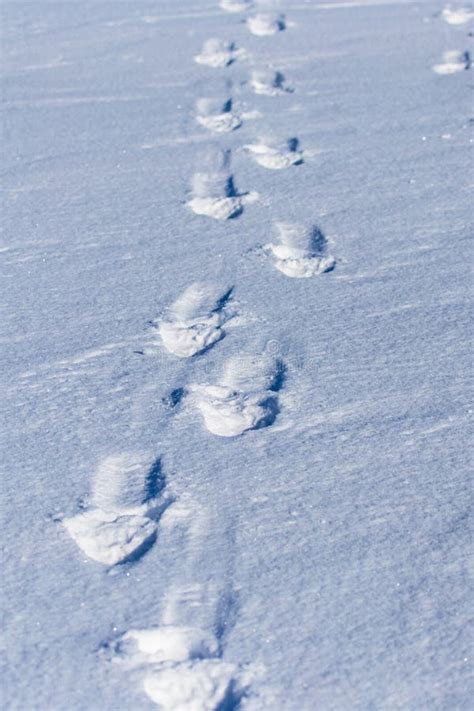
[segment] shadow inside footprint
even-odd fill
[[[219,704],[215,707],[215,711],[239,711],[243,699],[246,694],[245,689],[239,689],[234,680],[229,685],[225,696]]]
[[[269,397],[261,401],[261,406],[265,411],[264,415],[253,428],[256,430],[264,428],[272,425],[280,411],[280,410],[277,398],[273,396],[269,396]]]
[[[143,503],[147,503],[151,500],[155,499],[164,491],[166,484],[166,478],[161,465],[161,459],[159,458],[155,460],[146,476],[145,483],[145,498]]]
[[[319,257],[326,257],[328,248],[328,241],[321,229],[316,226],[314,226],[311,231],[310,240],[310,249],[313,254]],[[332,263],[328,264],[325,270],[326,273],[330,272],[334,270],[336,265],[335,259]]]
[[[288,148],[291,153],[297,153],[299,150],[300,142],[298,138],[294,137],[288,139],[287,144]],[[303,155],[302,153],[298,159],[294,161],[293,165],[300,165],[304,163]]]
[[[173,390],[166,396],[162,398],[162,402],[171,409],[175,408],[176,406],[180,404],[184,396],[185,392],[184,388],[180,387]]]
[[[146,540],[137,548],[131,553],[116,564],[115,568],[111,568],[111,571],[118,572],[124,568],[137,562],[152,548],[156,541],[157,537],[157,531],[155,530],[151,536]],[[150,518],[154,518],[151,515]]]
[[[212,312],[217,312],[223,309],[227,304],[233,295],[234,289],[233,285],[216,301],[216,305]]]
[[[218,643],[220,652],[222,652],[227,637],[234,627],[237,620],[239,609],[239,596],[237,592],[233,590],[229,590],[220,597],[218,605],[214,630],[214,634]]]
[[[277,359],[275,363],[275,374],[273,382],[269,389],[274,392],[281,390],[285,382],[287,369],[285,364],[281,359]]]
[[[298,150],[299,144],[299,139],[295,137],[289,138],[287,143],[290,151],[295,152]]]

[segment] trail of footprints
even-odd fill
[[[165,617],[157,628],[128,630],[107,645],[114,661],[119,661],[131,673],[138,670],[144,693],[164,711],[207,711],[235,707],[248,690],[252,675],[247,667],[223,660],[222,643],[211,628],[187,623],[198,606],[192,595],[184,595],[180,605],[187,612]],[[179,504],[168,492],[160,460],[155,460],[151,453],[130,451],[106,457],[98,464],[89,498],[76,514],[63,520],[64,527],[82,552],[91,559],[113,570],[135,563],[151,549],[157,540],[165,513],[176,510]],[[227,439],[270,426],[280,414],[279,393],[284,383],[285,365],[270,354],[247,353],[229,358],[224,364],[217,382],[188,384],[180,388],[180,399],[201,416],[204,429],[213,435]],[[239,314],[233,296],[233,286],[207,282],[190,284],[152,323],[145,353],[154,354],[159,347],[174,357],[185,359],[202,357],[225,337],[228,330],[239,323]],[[258,192],[237,189],[231,167],[231,152],[224,147],[212,146],[202,153],[191,177],[187,208],[195,215],[220,221],[240,217],[246,205],[258,202]],[[312,276],[333,268],[334,259],[325,255],[323,241],[315,238],[311,229],[293,225],[276,225],[279,243],[264,245],[264,252],[276,269],[289,276]],[[245,115],[236,110],[231,95],[198,97],[195,106],[197,124],[213,134],[227,134],[241,127]],[[281,139],[267,136],[242,147],[256,163],[267,169],[280,170],[304,162],[297,139]],[[209,38],[194,59],[199,65],[222,70],[247,54],[232,42]],[[290,95],[293,90],[286,83],[282,73],[266,68],[252,70],[248,86],[255,94],[270,97]],[[247,17],[247,29],[256,36],[271,36],[285,29],[285,17],[259,13]],[[221,0],[220,7],[231,14],[251,10],[254,4],[246,0]]]
[[[162,711],[212,711],[236,707],[250,690],[252,675],[250,668],[223,659],[223,643],[208,624],[203,627],[193,611],[199,608],[191,593],[182,594],[179,607],[186,612],[165,615],[158,627],[128,630],[105,645],[114,659],[132,674],[138,671],[144,692]],[[136,562],[154,546],[169,509],[180,519],[179,501],[168,493],[161,461],[151,453],[128,451],[103,458],[94,476],[90,497],[75,515],[62,519],[63,526],[85,556],[113,570]],[[280,413],[279,393],[285,382],[285,363],[269,354],[249,353],[229,358],[222,366],[220,377],[215,382],[183,384],[179,399],[201,416],[204,429],[217,437],[230,438],[271,426]],[[232,286],[209,282],[189,284],[152,324],[145,354],[162,349],[172,357],[187,359],[204,357],[208,350],[219,345],[230,327],[240,324]],[[237,190],[231,168],[231,153],[224,147],[211,147],[201,154],[191,179],[187,207],[196,216],[224,221],[241,216],[246,205],[259,202],[258,192]],[[336,262],[323,233],[316,225],[275,222],[273,239],[260,248],[267,262],[287,278],[312,278],[334,269]],[[297,138],[283,138],[266,135],[241,147],[261,168],[280,170],[303,164],[304,156]],[[244,116],[236,110],[231,96],[197,98],[195,106],[197,124],[215,134],[229,134],[242,126]],[[284,15],[255,12],[253,0],[219,0],[221,10],[230,13],[252,12],[244,19],[249,32],[256,37],[273,37],[288,27]],[[233,42],[215,38],[206,40],[194,59],[198,64],[221,71],[248,55]],[[284,97],[294,93],[281,72],[266,67],[255,67],[250,74],[248,86],[257,96]],[[468,52],[448,51],[432,70],[439,74],[450,74],[470,68]],[[453,8],[447,6],[440,16],[453,27],[462,27],[474,17],[472,7]]]

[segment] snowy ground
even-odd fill
[[[472,163],[469,155],[470,129],[469,13],[447,13],[435,2],[281,2],[274,17],[245,21],[269,7],[229,13],[215,0],[3,0],[4,245],[1,252],[4,433],[3,536],[4,679],[2,708],[26,711],[133,710],[200,711],[240,709],[251,711],[468,710],[473,699],[469,588],[468,377],[470,366],[469,285]]]

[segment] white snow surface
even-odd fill
[[[472,131],[470,45],[472,7],[421,0],[288,1],[200,0],[5,0],[2,4],[2,247],[2,544],[2,709],[28,711],[334,711],[463,711],[472,707],[471,558],[470,420],[472,211]],[[243,146],[263,146],[272,169],[264,171]]]

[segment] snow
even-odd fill
[[[190,357],[198,354],[209,348],[224,337],[225,333],[223,329],[224,324],[231,318],[231,313],[228,308],[232,287],[220,287],[216,285],[203,283],[196,283],[189,286],[171,307],[168,320],[161,321],[158,325],[158,330],[165,348],[171,353],[180,357]]]
[[[258,143],[245,145],[244,147],[256,162],[259,165],[271,170],[280,170],[285,169],[293,165],[300,165],[303,161],[303,156],[302,152],[297,150],[298,141],[294,139],[285,140],[281,141],[277,140],[266,142],[264,139]]]
[[[195,55],[195,61],[199,64],[206,65],[212,68],[221,68],[226,67],[234,62],[240,55],[239,50],[237,50],[234,43],[216,38],[212,38],[205,41],[200,54]]]
[[[447,5],[442,11],[441,15],[447,23],[454,26],[458,26],[466,24],[474,19],[474,7],[467,5],[454,8],[449,5]]]
[[[438,74],[451,74],[466,70],[470,68],[470,57],[468,52],[463,52],[455,50],[450,50],[443,53],[443,62],[440,64],[433,65],[433,71]]]
[[[223,101],[212,97],[211,98],[201,97],[196,104],[196,120],[203,126],[216,133],[224,133],[229,132],[238,128],[243,124],[238,115],[232,111],[232,99],[227,99]]]
[[[469,459],[470,392],[472,183],[469,33],[472,8],[429,1],[257,2],[204,0],[5,0],[2,6],[3,200],[2,288],[3,617],[2,708],[35,711],[83,711],[238,708],[247,711],[467,710],[473,697],[469,569],[471,550]],[[243,146],[284,147],[295,140],[303,159],[283,170],[264,169]],[[218,118],[218,132],[196,120]]]
[[[235,671],[234,665],[214,660],[205,660],[162,669],[149,673],[145,678],[144,683],[145,693],[164,711],[212,711],[217,708],[231,705],[235,706],[235,702],[232,697],[232,682]]]
[[[284,365],[271,356],[258,356],[240,354],[226,361],[220,380],[216,385],[202,384],[193,384],[190,389],[195,403],[203,416],[207,430],[213,434],[224,437],[235,437],[249,430],[267,426],[273,423],[279,411],[276,393],[281,387],[284,370]]]
[[[277,96],[293,91],[292,88],[286,86],[284,75],[280,72],[275,72],[272,70],[253,70],[251,76],[251,85],[255,93],[268,96]]]
[[[264,246],[264,250],[271,256],[275,268],[291,278],[308,278],[334,269],[336,262],[335,258],[327,253],[327,240],[318,227],[287,223],[277,223],[275,227],[278,234],[279,243],[270,243]]]
[[[157,628],[138,630],[129,630],[116,644],[117,654],[127,660],[129,665],[143,664],[144,660],[147,664],[167,662],[180,662],[208,656],[214,656],[218,651],[217,643],[213,635],[208,632],[198,629],[168,625]]]
[[[250,32],[257,36],[271,36],[286,29],[284,16],[270,13],[259,13],[249,17],[247,23]]]

